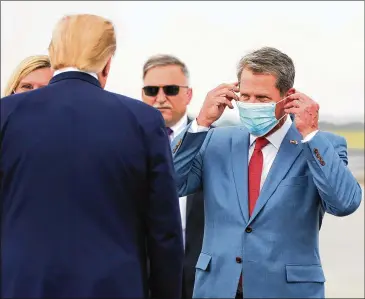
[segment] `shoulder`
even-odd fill
[[[230,138],[235,135],[240,135],[244,136],[245,133],[248,133],[247,129],[245,127],[241,126],[226,126],[222,127],[214,127],[210,129],[210,131],[212,135],[212,137],[221,139],[223,138],[225,139]]]
[[[345,138],[344,137],[334,133],[325,131],[320,131],[321,134],[333,144],[336,145],[347,145],[347,142]]]
[[[1,98],[0,103],[2,108],[3,107],[7,108],[11,107],[16,106],[22,101],[29,95],[29,92],[23,92],[25,93],[14,94]]]
[[[107,92],[109,96],[115,98],[125,109],[129,111],[138,122],[144,127],[148,128],[151,126],[165,126],[163,118],[161,112],[140,100],[123,95],[111,92]]]
[[[0,107],[1,107],[0,111],[1,115],[1,129],[5,123],[13,112],[20,106],[29,95],[29,91],[25,93],[15,94],[1,98],[0,103]]]

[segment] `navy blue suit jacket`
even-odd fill
[[[162,116],[157,110],[139,101],[103,90],[97,80],[88,74],[77,72],[67,72],[55,76],[47,87],[1,99],[1,156],[0,160],[1,230],[1,298],[59,298],[64,297],[93,298],[147,298],[149,288],[153,298],[180,299],[183,261],[183,249],[180,214],[170,147]],[[150,279],[148,283],[146,266],[147,254],[150,261]]]

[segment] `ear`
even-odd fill
[[[110,71],[111,61],[112,57],[110,57],[107,62],[105,66],[102,71],[102,75],[105,77],[107,77],[108,76]]]
[[[193,91],[192,88],[188,88],[187,91],[187,104],[186,102],[187,106],[189,104],[191,100],[193,95]]]
[[[285,95],[285,97],[287,97],[291,95],[296,93],[296,89],[294,88],[290,88]]]

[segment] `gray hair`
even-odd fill
[[[237,72],[238,82],[241,78],[242,71],[246,68],[250,70],[255,73],[265,73],[270,74],[275,76],[277,80],[276,82],[276,86],[282,95],[286,93],[288,90],[294,86],[295,68],[292,60],[289,56],[274,48],[270,47],[264,47],[246,55],[240,60],[238,65]]]
[[[143,67],[143,79],[144,79],[148,71],[153,68],[158,67],[173,65],[175,65],[180,66],[181,70],[187,79],[189,80],[189,72],[185,64],[181,60],[174,56],[170,55],[163,54],[159,54],[151,57],[146,61]]]

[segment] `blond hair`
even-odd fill
[[[4,91],[4,96],[8,96],[14,93],[20,83],[22,79],[34,71],[43,68],[50,68],[51,66],[49,58],[47,55],[35,55],[26,58],[18,65],[9,79]]]
[[[52,67],[55,71],[67,67],[74,67],[87,72],[93,72],[97,73],[101,72],[107,63],[108,59],[113,56],[116,50],[116,41],[115,30],[112,22],[99,16],[87,14],[81,14],[77,15],[69,15],[60,20],[53,31],[52,39],[49,48],[49,55]]]

